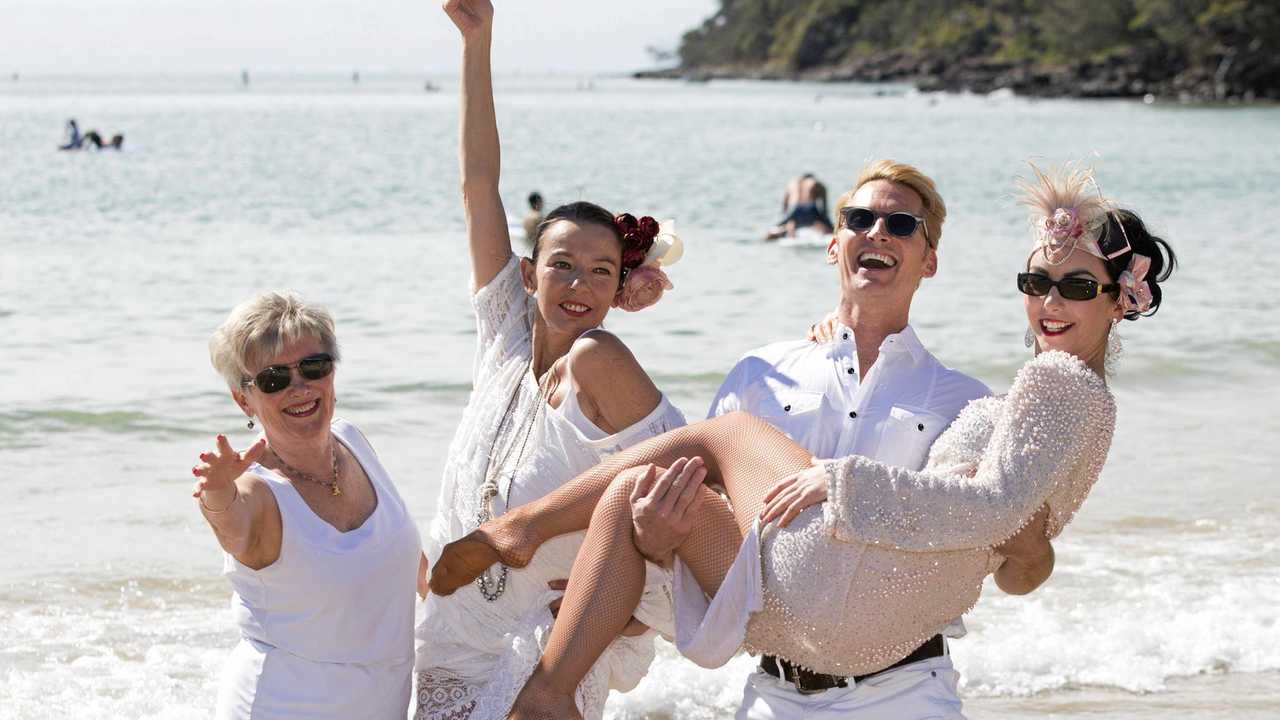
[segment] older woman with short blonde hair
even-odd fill
[[[421,556],[418,532],[391,480],[362,433],[352,424],[335,417],[335,368],[340,354],[333,319],[323,307],[308,304],[292,293],[263,293],[238,305],[210,339],[211,360],[252,429],[261,423],[262,434],[245,452],[237,452],[223,435],[192,470],[197,479],[193,495],[225,554],[224,572],[233,587],[232,613],[242,635],[224,668],[215,715],[219,719],[330,718],[404,718],[408,707],[413,659],[414,586]]]

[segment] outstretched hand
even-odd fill
[[[243,474],[249,466],[261,457],[267,446],[266,438],[261,438],[243,453],[234,450],[224,435],[218,435],[216,439],[216,451],[199,454],[200,463],[192,468],[192,474],[198,478],[193,488],[192,496],[198,498],[207,493],[212,493],[221,499],[233,493],[235,480]]]
[[[491,0],[447,0],[441,5],[444,11],[466,39],[476,34],[491,28],[494,12]]]
[[[828,500],[828,478],[824,462],[813,458],[809,468],[784,478],[775,485],[764,498],[764,507],[760,514],[760,520],[763,525],[780,518],[779,526],[784,527],[806,507]]]

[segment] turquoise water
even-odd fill
[[[677,289],[652,310],[608,320],[689,416],[701,415],[723,374],[743,351],[770,340],[797,336],[834,303],[835,279],[817,248],[767,246],[759,242],[788,177],[809,170],[841,190],[866,159],[889,156],[917,163],[937,179],[951,210],[942,242],[941,272],[918,295],[912,323],[937,356],[1001,389],[1024,358],[1020,301],[1011,281],[1030,241],[1011,189],[1026,160],[1092,159],[1105,191],[1140,212],[1175,245],[1184,263],[1157,318],[1123,326],[1127,352],[1115,382],[1121,423],[1104,478],[1059,543],[1055,577],[1029,598],[1006,597],[990,586],[954,651],[971,717],[1264,718],[1280,714],[1280,514],[1277,385],[1280,375],[1280,261],[1272,250],[1280,169],[1280,108],[1211,108],[913,94],[904,89],[737,82],[689,84],[596,79],[588,91],[577,80],[509,78],[498,81],[505,198],[514,216],[536,188],[553,204],[586,197],[613,209],[676,219],[688,251],[671,273]],[[219,431],[244,444],[250,435],[206,358],[205,340],[233,304],[259,289],[294,288],[334,310],[346,359],[337,377],[341,414],[364,427],[421,523],[432,515],[444,451],[467,394],[473,335],[456,165],[456,81],[431,94],[411,78],[260,78],[246,91],[232,77],[127,79],[29,78],[0,87],[0,462],[0,508],[0,708],[2,717],[206,717],[222,660],[234,641],[216,544],[189,499],[186,469]],[[697,669],[664,647],[648,681],[610,705],[615,717],[727,718],[751,661],[744,657],[715,672]],[[107,134],[126,133],[124,153],[56,153],[66,118]]]

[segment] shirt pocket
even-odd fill
[[[940,415],[926,410],[905,406],[893,406],[882,424],[879,442],[874,459],[889,465],[918,470],[923,467],[928,457],[930,448],[947,423]]]
[[[771,392],[757,404],[755,409],[757,415],[782,431],[798,442],[805,438],[819,417],[824,395],[820,392],[785,389]]]

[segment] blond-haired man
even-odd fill
[[[912,299],[924,279],[935,276],[946,208],[933,180],[911,165],[882,159],[863,168],[854,186],[838,200],[836,225],[825,258],[838,272],[840,293],[833,320],[834,336],[829,342],[783,341],[747,352],[731,370],[712,403],[710,417],[743,410],[764,418],[819,459],[857,455],[920,470],[932,443],[968,403],[991,392],[981,382],[943,365],[927,351],[909,324]],[[839,718],[901,720],[962,717],[956,689],[958,678],[948,654],[947,639],[965,634],[958,617],[949,627],[900,661],[871,675],[852,678],[814,674],[771,656],[762,656],[759,670],[748,678],[738,719]],[[1053,550],[1044,538],[1041,518],[1000,549],[1009,558],[996,574],[997,584],[1008,593],[1027,593],[1044,581],[1052,571]],[[688,530],[688,519],[665,504],[641,497],[633,501],[636,544],[651,558],[663,557]]]

